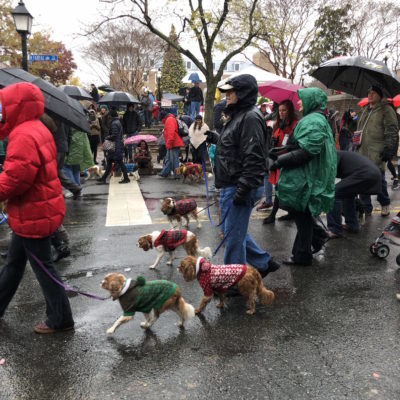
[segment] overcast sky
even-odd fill
[[[99,11],[102,6],[98,0],[24,0],[25,6],[34,18],[33,23],[33,32],[49,28],[52,32],[51,36],[53,40],[62,41],[68,49],[72,51],[78,67],[75,73],[84,85],[92,83],[100,84],[108,80],[107,76],[99,75],[98,70],[94,67],[92,62],[86,61],[82,55],[81,50],[87,43],[87,39],[78,34],[83,33],[84,25],[92,23],[98,19],[99,15]],[[13,7],[18,4],[18,0],[13,0]]]

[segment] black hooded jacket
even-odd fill
[[[222,129],[221,134],[214,134],[210,141],[216,144],[215,159],[215,186],[219,188],[229,186],[240,186],[245,189],[249,190],[263,185],[263,180],[266,173],[266,161],[268,156],[267,133],[266,125],[262,114],[255,105],[258,93],[258,86],[254,76],[244,74],[231,79],[227,83],[233,86],[238,102],[225,108],[224,113],[230,117]]]

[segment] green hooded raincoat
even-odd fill
[[[327,96],[323,91],[317,88],[298,89],[298,97],[302,100],[303,108],[303,117],[296,126],[293,135],[294,142],[314,157],[309,162],[299,167],[290,169],[286,168],[281,168],[277,185],[277,195],[281,206],[299,211],[306,211],[307,205],[313,217],[323,212],[328,212],[333,208],[335,188],[335,180],[337,165],[337,158],[332,131],[325,117],[321,112],[325,110],[327,102]]]

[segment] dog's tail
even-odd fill
[[[200,248],[198,248],[198,255],[205,258],[209,260],[212,258],[212,251],[210,247],[206,247],[202,249]]]
[[[194,307],[190,304],[185,302],[185,300],[181,296],[179,300],[178,308],[183,320],[188,320],[194,317],[195,315],[195,311]]]
[[[264,287],[261,276],[262,275],[258,274],[258,281],[257,294],[260,300],[263,305],[267,305],[271,304],[274,300],[275,296],[274,292],[271,291]]]

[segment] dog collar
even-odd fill
[[[127,291],[130,285],[131,281],[130,277],[129,279],[125,279],[122,290],[121,291],[119,296],[120,296],[124,295]]]
[[[203,257],[198,257],[198,258],[196,262],[196,275],[197,277],[200,268],[200,264],[203,259]]]

